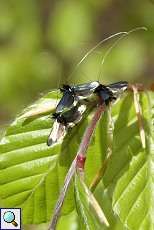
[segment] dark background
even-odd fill
[[[120,80],[127,80],[130,82],[142,82],[148,85],[154,78],[154,68],[153,64],[154,56],[154,2],[149,0],[145,1],[134,0],[130,1],[120,0],[115,1],[109,0],[80,0],[76,1],[70,0],[61,1],[41,0],[0,0],[0,126],[1,134],[5,127],[25,106],[30,104],[42,94],[53,88],[57,88],[60,84],[68,82],[85,82],[89,80],[99,80],[104,83],[108,83]],[[102,56],[109,47],[115,40],[106,43],[94,52],[76,69],[76,65],[87,51],[101,40],[114,33],[122,31],[127,31],[140,26],[148,27],[148,31],[139,31],[130,35],[119,43],[106,58],[103,66],[100,64]]]

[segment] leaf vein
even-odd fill
[[[134,180],[138,175],[141,171],[142,170],[143,170],[146,165],[146,163],[145,161],[141,168],[137,171],[133,178],[134,179],[131,179],[122,192],[114,204],[115,207],[116,205],[121,199],[128,189],[130,185],[131,185]]]

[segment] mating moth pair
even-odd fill
[[[63,88],[60,89],[63,94],[63,95],[56,108],[56,112],[52,114],[52,118],[54,119],[54,123],[50,134],[47,141],[48,146],[50,146],[55,143],[62,140],[66,134],[68,129],[73,127],[74,126],[82,120],[83,115],[87,108],[87,102],[91,103],[91,102],[95,100],[95,106],[96,106],[101,103],[105,105],[107,105],[111,102],[116,100],[128,87],[128,82],[124,81],[122,81],[107,85],[103,85],[101,84],[97,81],[93,81],[93,82],[77,85],[75,86],[63,85]]]

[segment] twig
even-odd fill
[[[89,189],[85,183],[81,175],[79,174],[80,183],[82,184],[82,188],[83,188],[86,195],[89,206],[89,209],[93,211],[102,225],[104,224],[108,227],[109,227],[109,223],[103,211],[98,202],[91,191]]]
[[[57,202],[55,208],[54,213],[52,217],[51,222],[49,226],[49,230],[55,230],[56,228],[57,223],[64,200],[66,194],[73,176],[75,174],[76,168],[79,170],[83,171],[85,161],[86,157],[86,152],[91,140],[91,138],[98,122],[101,116],[105,109],[105,105],[103,104],[102,104],[97,107],[97,109],[94,115],[83,136],[82,141],[80,145],[76,156],[72,163],[70,168],[66,176],[64,181],[64,185],[61,191]]]
[[[146,144],[145,138],[146,140],[145,135],[145,134],[143,122],[141,114],[141,109],[139,101],[139,96],[138,89],[134,86],[132,86],[134,98],[134,104],[137,117],[139,126],[140,137],[141,139],[142,146],[145,150]]]
[[[154,91],[154,83],[152,83],[148,86],[143,85],[145,84],[140,83],[136,83],[134,84],[130,84],[128,85],[128,89],[129,91],[133,91],[133,87],[134,87],[138,90],[137,91],[141,92],[144,91]]]
[[[93,192],[102,178],[105,173],[108,163],[111,157],[111,154],[108,155],[108,156],[104,161],[101,167],[98,171],[91,183],[89,187],[89,189]]]

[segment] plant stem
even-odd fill
[[[132,86],[134,99],[134,104],[137,117],[138,121],[139,129],[140,137],[142,145],[142,146],[145,150],[146,144],[146,140],[144,128],[142,116],[141,106],[140,105],[139,98],[139,94],[138,89],[134,86]]]
[[[49,230],[55,230],[62,206],[64,202],[64,199],[68,189],[73,176],[75,173],[76,169],[82,171],[83,171],[85,160],[82,160],[85,158],[86,160],[86,152],[90,143],[91,139],[92,136],[98,122],[102,114],[105,110],[105,106],[106,105],[102,104],[98,106],[92,119],[90,123],[86,129],[84,134],[82,140],[75,158],[73,161],[67,174],[64,181],[64,185],[61,191],[57,202],[55,208],[51,221],[51,222],[49,226]],[[81,161],[78,159],[82,159]]]
[[[104,175],[109,161],[111,157],[111,154],[109,155],[108,156],[104,161],[101,167],[98,171],[91,183],[89,187],[89,189],[93,192]]]
[[[129,91],[133,91],[133,87],[134,87],[138,90],[137,91],[141,92],[148,91],[154,91],[154,83],[152,83],[148,86],[143,85],[145,84],[140,83],[136,83],[134,84],[130,84],[128,85],[128,89]]]

